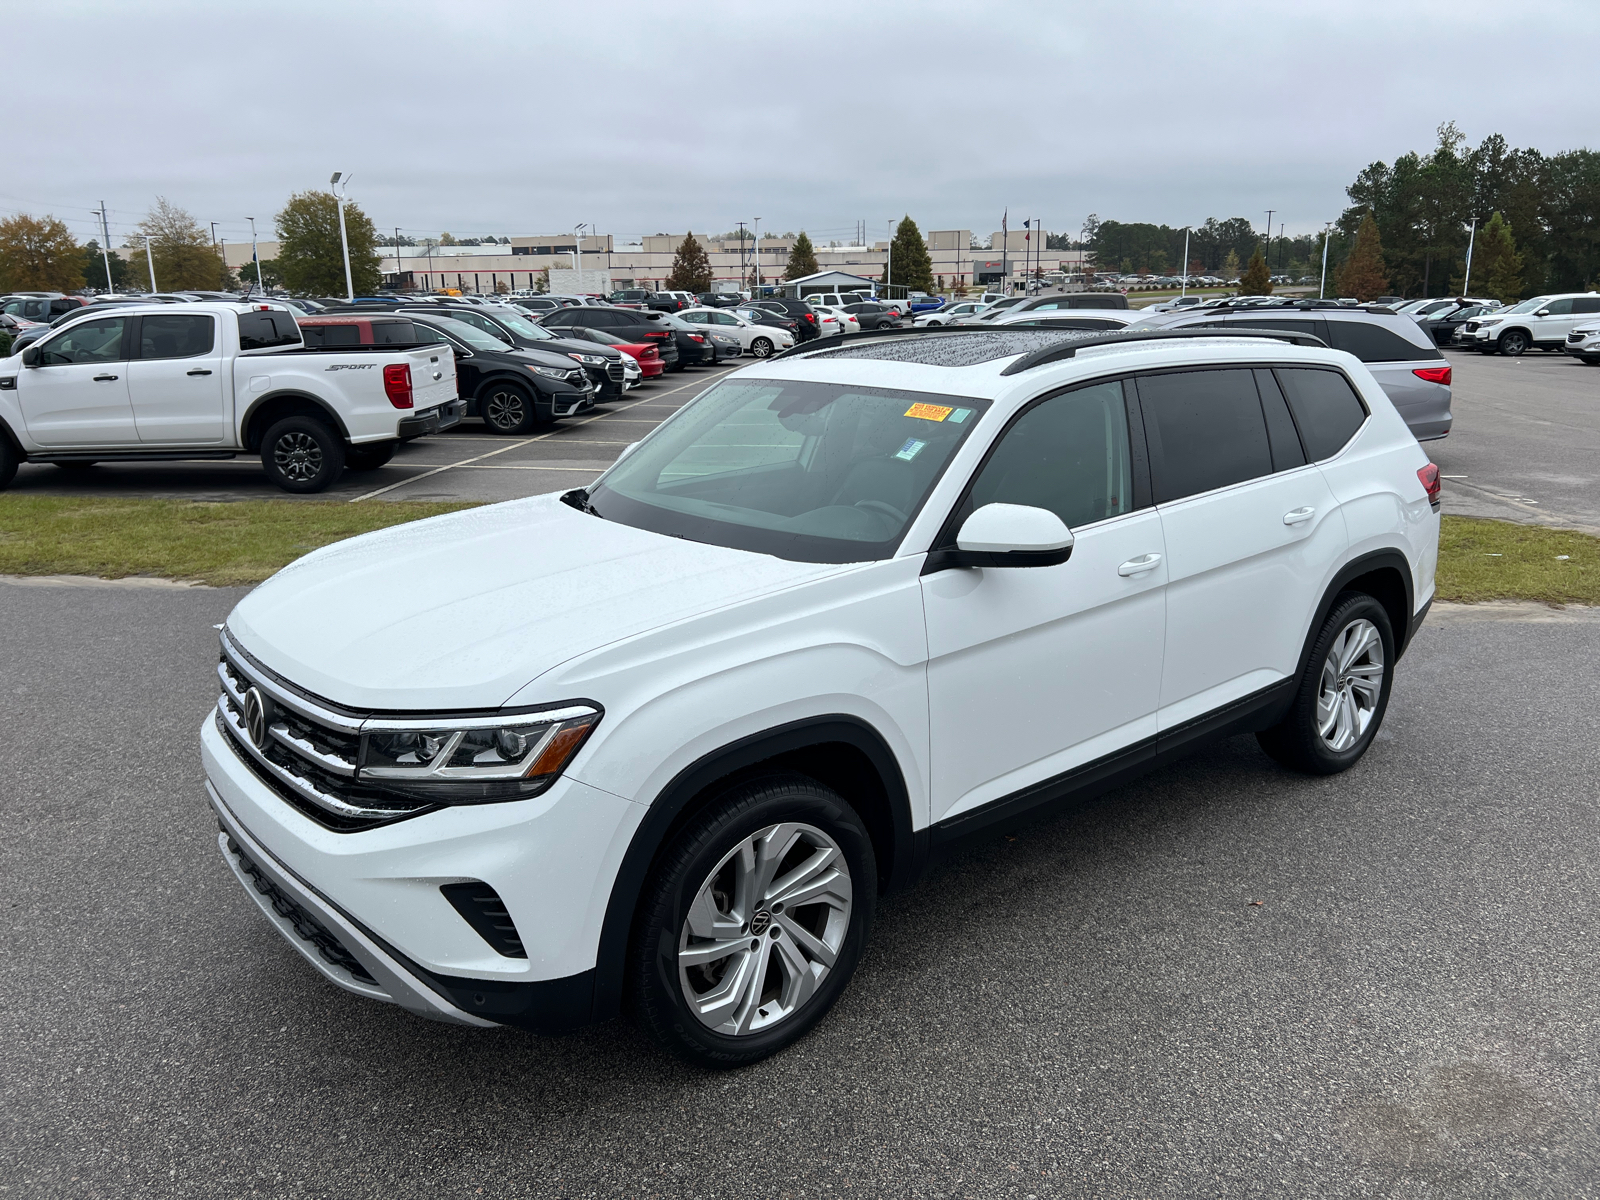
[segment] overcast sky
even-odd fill
[[[1365,163],[1431,147],[1439,122],[1454,118],[1474,144],[1489,132],[1549,152],[1580,147],[1600,128],[1593,41],[1600,4],[1547,0],[1531,12],[1498,0],[1327,2],[952,3],[946,0],[510,3],[475,0],[239,4],[2,0],[8,107],[0,212],[55,213],[87,239],[100,200],[106,201],[116,242],[161,194],[236,241],[254,215],[265,239],[286,196],[349,173],[350,192],[383,231],[398,225],[413,236],[557,233],[584,221],[628,241],[648,232],[721,231],[757,216],[770,231],[808,229],[816,240],[847,239],[860,219],[881,239],[887,220],[910,212],[924,229],[995,230],[1007,206],[1014,225],[1036,214],[1050,230],[1078,229],[1085,215],[1180,224],[1235,215],[1309,232],[1341,211],[1345,186]]]

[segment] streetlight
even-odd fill
[[[1180,297],[1187,296],[1187,283],[1189,271],[1189,252],[1191,227],[1185,225],[1185,243],[1183,255],[1183,270],[1181,278],[1181,286]]]
[[[575,271],[579,273],[580,279],[578,286],[581,288],[581,273],[582,269],[581,244],[581,230],[585,227],[585,223],[580,223],[575,228],[575,241],[574,245],[575,261]]]
[[[143,237],[147,255],[147,264],[149,271],[151,293],[157,293],[157,288],[153,266],[153,256],[151,248],[151,236],[146,233]]]
[[[337,201],[344,269],[347,288],[347,301],[354,304],[354,297],[346,231],[344,208],[349,178],[340,172],[334,172],[329,182]],[[340,186],[341,178],[344,179],[343,190]],[[260,277],[258,261],[258,282]]]
[[[755,217],[753,221],[753,248],[755,283],[754,295],[758,294],[761,284],[761,279],[759,253],[759,225],[760,217]]]
[[[1328,253],[1332,222],[1325,222],[1324,247],[1322,261],[1321,280],[1319,284],[1319,299],[1325,298],[1325,288]]]
[[[115,289],[109,264],[109,234],[108,215],[103,199],[99,214],[101,218],[103,235],[101,247],[106,274],[108,294],[115,294]]]
[[[252,254],[252,260],[257,270],[257,287],[261,294],[265,296],[265,291],[259,259],[255,225],[253,215],[247,218],[251,228]]]
[[[1471,228],[1469,234],[1469,247],[1467,252],[1465,274],[1462,291],[1463,297],[1469,296],[1470,276],[1477,218],[1474,215],[1471,219]]]

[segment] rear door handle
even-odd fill
[[[1315,507],[1301,507],[1286,513],[1283,518],[1283,524],[1288,525],[1296,525],[1309,520],[1315,515]]]
[[[1119,576],[1128,577],[1144,573],[1154,569],[1160,564],[1162,558],[1161,554],[1149,553],[1121,564],[1118,568]]]
[[[116,381],[119,377],[114,374],[102,374],[93,377],[94,381]]]
[[[188,371],[186,375],[193,376],[208,376],[212,374],[212,370],[197,368]]]

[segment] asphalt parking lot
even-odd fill
[[[885,904],[858,978],[829,1019],[787,1054],[736,1074],[701,1074],[664,1059],[620,1022],[559,1039],[433,1025],[333,989],[281,942],[218,859],[196,751],[197,729],[214,697],[215,632],[240,590],[0,583],[0,735],[7,1002],[0,1010],[0,1195],[24,1197],[801,1196],[1031,1197],[1594,1196],[1600,1159],[1600,861],[1594,780],[1600,770],[1600,622],[1548,613],[1538,622],[1444,615],[1427,625],[1401,668],[1387,724],[1368,756],[1346,776],[1314,780],[1281,772],[1246,737],[1215,747],[1078,812],[997,838]]]

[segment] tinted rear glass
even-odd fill
[[[360,327],[354,323],[342,324],[314,325],[303,326],[301,331],[304,342],[308,347],[357,346],[361,344]]]
[[[1365,420],[1367,413],[1358,395],[1342,373],[1328,369],[1300,368],[1281,368],[1276,372],[1286,395],[1308,455],[1314,461],[1331,457],[1346,444]]]
[[[293,317],[288,311],[274,311],[245,312],[238,317],[241,350],[264,349],[283,346],[297,345],[301,343],[300,331]]]
[[[436,335],[420,330],[409,320],[374,322],[372,327],[373,345],[414,345],[418,343],[438,340]]]
[[[1333,348],[1346,351],[1353,354],[1364,363],[1408,361],[1443,357],[1436,348],[1418,345],[1383,327],[1375,322],[1351,320],[1328,320],[1327,325],[1329,331],[1328,339]]]
[[[140,357],[144,359],[169,359],[196,356],[209,353],[214,347],[214,322],[212,316],[199,314],[165,313],[144,316],[141,321],[140,338]]]
[[[1138,387],[1147,434],[1157,503],[1167,502],[1273,473],[1273,465],[1262,409],[1250,370],[1227,369],[1140,376]]]

